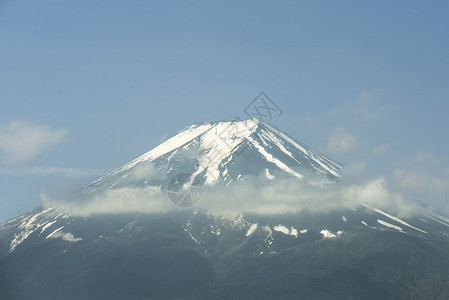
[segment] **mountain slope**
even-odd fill
[[[421,215],[408,218],[399,218],[387,211],[366,205],[342,207],[323,213],[304,211],[297,213],[263,215],[246,213],[230,218],[200,210],[195,206],[184,208],[177,207],[162,213],[109,213],[78,215],[53,207],[38,208],[0,225],[0,299],[280,299],[446,299],[449,295],[449,218],[423,211]],[[270,125],[252,119],[239,122],[202,123],[190,126],[157,147],[133,161],[86,186],[80,194],[87,199],[74,198],[78,201],[92,201],[86,196],[104,191],[127,191],[127,187],[165,190],[169,179],[182,172],[206,185],[249,183],[249,176],[267,176],[266,185],[283,178],[293,178],[295,184],[309,178],[317,178],[338,184],[340,165],[291,138]],[[135,194],[125,194],[125,200],[132,204]],[[274,193],[272,202],[279,201]]]
[[[229,183],[251,175],[279,173],[301,179],[306,174],[313,173],[334,180],[340,177],[339,172],[341,166],[337,163],[314,151],[307,146],[296,141],[272,126],[253,118],[245,121],[229,122],[202,123],[189,126],[173,137],[136,159],[88,185],[85,190],[94,189],[100,187],[120,187],[122,182],[133,170],[146,163],[152,163],[158,172],[164,175],[158,178],[150,177],[136,184],[141,185],[145,184],[156,186],[162,185],[165,179],[182,172],[188,172],[205,184],[214,184],[219,181]],[[131,184],[127,180],[126,185]]]
[[[37,210],[0,227],[1,248],[0,265],[3,293],[9,292],[13,294],[9,299],[146,299],[194,299],[199,298],[274,299],[304,298],[311,299],[358,299],[362,298],[403,299],[435,299],[448,293],[449,273],[449,225],[438,215],[395,221],[374,210],[361,206],[355,210],[349,209],[323,214],[304,213],[272,216],[242,215],[232,220],[188,209],[162,214],[124,214],[98,215],[85,218],[58,214],[58,212]],[[19,228],[32,231],[23,242],[15,246],[7,243],[15,238]],[[403,228],[397,229],[381,224],[378,219],[388,224]],[[405,226],[400,222],[404,222],[416,228]]]

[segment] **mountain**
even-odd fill
[[[303,179],[304,174],[315,173],[324,176],[330,180],[334,180],[340,177],[339,172],[341,165],[314,151],[310,147],[295,140],[272,126],[257,119],[253,118],[248,120],[231,122],[207,122],[188,126],[179,133],[143,155],[120,168],[93,182],[87,186],[86,190],[102,187],[108,188],[112,187],[129,186],[130,182],[122,179],[129,176],[132,171],[144,164],[150,162],[164,175],[162,179],[159,177],[140,178],[132,184],[161,186],[166,178],[184,172],[190,173],[202,183],[208,185],[223,182],[227,184],[251,175],[279,173]]]
[[[38,208],[0,225],[0,299],[379,299],[449,299],[449,218],[427,212],[408,218],[399,218],[387,211],[364,204],[321,212],[305,211],[276,214],[260,214],[244,212],[231,217],[205,211],[193,202],[188,205],[173,205],[165,198],[171,209],[155,213],[129,212],[74,214],[55,205]],[[173,179],[181,188],[175,192],[182,195],[183,183],[203,189],[220,185],[226,187],[249,184],[252,177],[265,176],[264,186],[289,178],[299,183],[314,178],[331,185],[339,185],[341,165],[318,153],[270,125],[254,119],[244,121],[203,123],[190,126],[142,156],[86,186],[71,201],[94,201],[102,193],[120,192],[130,206],[136,199],[129,189],[156,190],[171,195]],[[200,202],[212,201],[210,194],[204,194]],[[280,201],[276,195],[272,195],[272,202]]]

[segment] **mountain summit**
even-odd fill
[[[340,177],[339,172],[341,165],[322,155],[313,150],[308,146],[295,140],[274,127],[257,119],[253,118],[248,120],[238,121],[205,122],[186,127],[177,134],[153,149],[120,168],[93,182],[86,187],[87,191],[96,187],[121,187],[123,178],[127,178],[131,172],[140,166],[151,163],[159,173],[169,178],[181,172],[190,173],[199,182],[210,185],[219,182],[229,183],[239,180],[244,180],[245,176],[264,174],[270,178],[274,178],[275,174],[282,176],[293,176],[299,179],[303,178],[305,174],[315,174],[333,180]],[[159,186],[164,185],[160,175],[155,178],[138,178],[140,184]]]

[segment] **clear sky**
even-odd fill
[[[355,178],[385,177],[391,187],[406,195],[421,197],[424,204],[434,199],[440,205],[449,200],[448,128],[449,92],[449,1],[437,1],[257,1],[16,1],[0,0],[0,223],[41,204],[40,191],[80,186],[144,153],[192,122],[227,120],[245,116],[243,109],[262,91],[268,94],[285,113],[268,121],[299,140],[343,163]]]

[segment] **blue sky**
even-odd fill
[[[343,163],[354,178],[385,177],[393,189],[411,197],[421,197],[423,203],[433,202],[443,208],[449,196],[448,130],[449,88],[449,23],[447,16],[449,5],[446,1],[378,1],[369,4],[361,1],[159,1],[0,1],[0,189],[0,222],[40,205],[40,191],[62,190],[80,186],[144,153],[189,124],[202,121],[229,120],[244,116],[243,109],[261,91],[265,91],[285,112],[270,122],[297,139]]]

